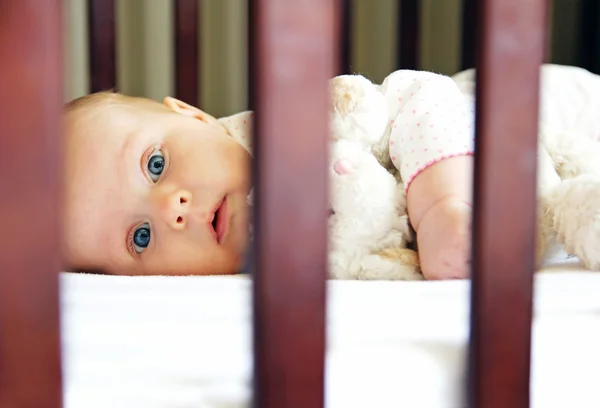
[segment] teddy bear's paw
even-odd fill
[[[368,192],[388,195],[392,193],[395,197],[398,194],[396,181],[393,175],[384,168],[371,153],[365,150],[357,143],[345,140],[341,140],[331,144],[331,179],[332,188],[336,188],[338,184],[343,183],[350,187],[360,185],[362,186],[356,189],[357,194],[365,188],[369,188]]]
[[[397,195],[396,182],[392,175],[379,165],[375,158],[366,152],[360,152],[356,154],[344,156],[333,161],[331,165],[330,194],[332,212],[337,214],[350,215],[356,217],[353,223],[362,220],[368,224],[375,223],[381,218],[390,219],[396,212],[399,199]]]
[[[544,198],[547,209],[553,216],[553,226],[556,232],[556,242],[562,244],[567,253],[577,256],[588,269],[600,271],[600,177],[585,175],[564,181],[560,185],[553,189],[549,196]]]
[[[417,253],[411,249],[403,248],[389,248],[364,256],[361,262],[361,268],[362,272],[360,278],[366,280],[423,280],[424,278],[420,270],[419,258]]]
[[[339,175],[345,175],[353,173],[355,171],[355,167],[352,161],[348,159],[338,159],[340,160],[336,160],[333,164],[333,168],[335,172]]]

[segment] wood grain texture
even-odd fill
[[[117,84],[116,66],[116,47],[115,8],[115,0],[88,0],[89,42],[90,74],[90,92],[108,91],[116,88]]]
[[[176,97],[194,106],[199,106],[200,102],[199,93],[199,77],[200,73],[199,68],[200,53],[199,46],[199,16],[200,0],[175,0],[175,73]]]
[[[0,0],[0,76],[0,88],[4,94],[0,101],[0,170],[1,176],[0,223],[2,230],[0,240],[0,408],[57,408],[61,406],[61,382],[58,273],[60,268],[59,230],[61,225],[59,215],[60,203],[62,159],[60,127],[60,116],[62,104],[61,35],[60,25],[61,0]]]
[[[254,0],[252,4],[254,66],[256,120],[254,173],[256,184],[255,243],[256,265],[254,269],[254,406],[264,408],[323,408],[327,248],[327,210],[328,122],[329,102],[328,81],[338,69],[338,31],[336,0],[309,0],[286,2],[275,0]]]
[[[397,69],[419,69],[420,32],[421,4],[421,0],[399,0],[398,15],[398,32]]]
[[[476,128],[475,184],[474,197],[472,299],[469,388],[469,406],[473,408],[525,408],[529,406],[530,357],[533,273],[535,262],[536,185],[539,74],[545,51],[546,29],[546,0],[486,0],[477,4],[478,22]]]

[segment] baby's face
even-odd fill
[[[134,275],[173,274],[228,274],[237,272],[242,264],[248,235],[248,208],[246,200],[250,187],[250,156],[213,118],[171,99],[171,109],[161,108],[136,116],[114,113],[114,119],[100,111],[97,116],[87,114],[67,119],[65,245],[67,260],[70,265],[88,270],[100,270],[108,273]]]

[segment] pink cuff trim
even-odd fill
[[[408,190],[413,180],[424,170],[434,164],[440,161],[450,158],[461,156],[473,156],[475,152],[471,151],[467,151],[465,152],[455,153],[447,155],[431,160],[420,167],[417,170],[407,181],[404,185],[404,190],[406,195],[408,194]]]

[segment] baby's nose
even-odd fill
[[[160,207],[160,216],[166,224],[175,229],[180,230],[185,228],[188,222],[188,216],[192,202],[192,193],[186,190],[177,190],[173,192],[166,193],[161,206]]]

